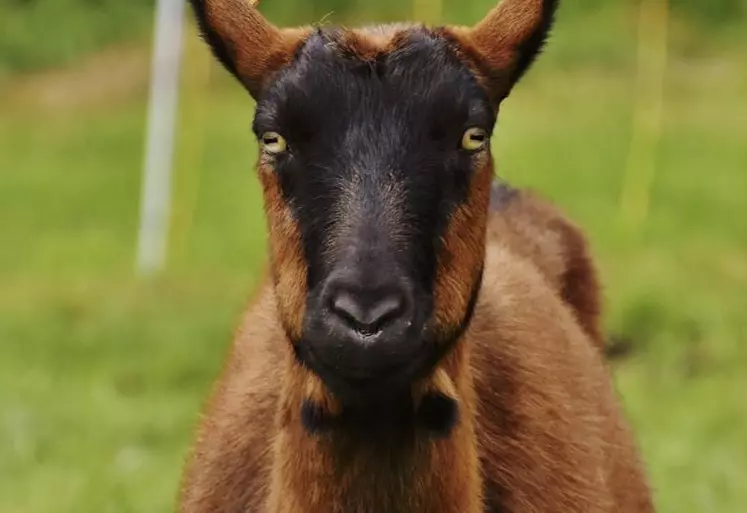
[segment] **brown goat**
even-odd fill
[[[548,0],[505,0],[473,29],[393,26],[354,30],[332,28],[279,30],[244,0],[191,0],[201,27],[217,57],[258,100],[254,128],[261,147],[259,167],[269,231],[271,275],[245,316],[201,428],[195,451],[186,471],[180,504],[181,513],[448,513],[547,512],[649,513],[655,510],[635,443],[620,408],[601,349],[599,288],[583,234],[556,209],[532,195],[495,183],[489,142],[499,104],[532,63],[548,34],[557,2]]]

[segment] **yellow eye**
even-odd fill
[[[467,130],[464,134],[462,141],[462,148],[469,151],[476,151],[485,147],[488,142],[488,133],[483,129],[474,127]]]
[[[282,153],[287,150],[287,144],[285,139],[279,134],[275,132],[267,132],[262,135],[261,139],[261,143],[263,148],[266,152],[274,155]]]

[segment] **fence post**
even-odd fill
[[[161,270],[165,260],[170,216],[171,180],[175,125],[178,103],[178,93],[185,4],[185,0],[158,0],[155,25],[147,132],[142,182],[140,220],[137,254],[137,272],[142,275],[152,275]]]

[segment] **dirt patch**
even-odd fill
[[[146,46],[121,46],[105,50],[89,58],[79,65],[72,68],[49,70],[20,77],[7,83],[2,89],[3,103],[14,108],[34,109],[64,112],[99,106],[126,99],[146,91],[150,72],[150,49]]]

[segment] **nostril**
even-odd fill
[[[404,302],[400,296],[396,296],[392,295],[383,299],[374,305],[370,313],[370,321],[374,326],[374,327],[379,329],[383,326],[392,322],[401,316],[404,306]]]
[[[345,320],[347,324],[355,326],[356,325],[365,324],[365,317],[364,313],[357,302],[349,294],[341,293],[333,298],[331,305],[332,311]]]
[[[351,328],[365,335],[373,335],[380,332],[385,326],[397,320],[404,312],[405,301],[399,294],[386,295],[372,301],[366,301],[346,292],[340,292],[332,298],[330,309],[343,320]]]

